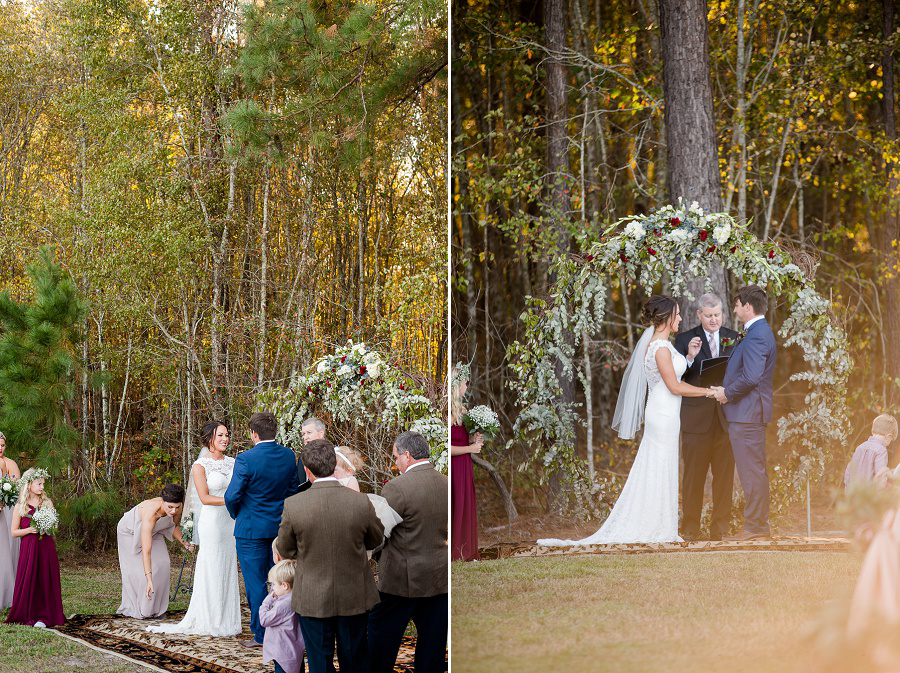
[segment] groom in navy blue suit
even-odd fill
[[[739,321],[743,323],[746,334],[733,349],[728,362],[722,387],[716,388],[715,398],[722,404],[720,411],[724,413],[740,481],[746,497],[744,530],[742,534],[724,539],[742,541],[769,537],[769,483],[766,467],[766,426],[773,418],[773,379],[776,357],[776,345],[773,333],[764,316],[768,307],[767,293],[759,286],[752,285],[740,289],[736,294],[734,312]]]
[[[277,537],[285,499],[310,486],[309,482],[299,483],[294,453],[289,449],[276,443],[277,420],[272,413],[262,412],[252,414],[248,424],[255,447],[238,455],[235,460],[232,478],[224,497],[226,509],[235,521],[234,533],[237,554],[244,580],[247,599],[251,613],[251,629],[255,637],[249,641],[239,641],[246,647],[262,647],[265,629],[259,623],[259,608],[265,598],[268,572],[274,564],[272,549],[273,540]]]

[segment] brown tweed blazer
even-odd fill
[[[393,530],[382,551],[378,567],[380,591],[403,597],[422,598],[448,593],[448,478],[429,465],[419,465],[387,483],[381,492],[391,507],[404,519]]]
[[[322,618],[363,614],[380,601],[366,553],[366,549],[373,549],[383,542],[383,527],[367,496],[345,487],[336,481],[321,482],[317,480],[309,489],[286,499],[277,541],[278,552],[285,558],[295,558],[297,563],[292,594],[292,609],[302,616]]]

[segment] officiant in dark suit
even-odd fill
[[[719,540],[729,533],[735,463],[727,431],[723,426],[715,400],[703,397],[683,397],[681,409],[681,442],[684,467],[682,490],[683,515],[680,535],[689,542],[698,539],[707,471],[712,468],[713,509],[710,527],[710,540]],[[708,293],[700,296],[697,314],[701,325],[676,335],[675,348],[688,359],[688,366],[682,381],[699,386],[701,363],[706,359],[731,355],[738,332],[722,326],[723,310],[721,299],[714,294]],[[702,349],[692,361],[688,356],[689,344],[696,339],[700,341]]]

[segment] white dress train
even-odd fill
[[[229,515],[225,506],[213,506],[207,505],[202,507],[195,526],[199,533],[200,544],[195,567],[193,588],[189,607],[183,619],[178,624],[164,624],[148,627],[148,631],[173,634],[177,633],[220,636],[234,636],[241,633],[240,601],[236,547],[234,535],[234,522]],[[205,470],[209,495],[223,497],[232,478],[234,459],[226,456],[223,460],[215,460],[207,455],[195,461]]]
[[[687,367],[686,360],[669,341],[659,339],[649,344],[643,363],[647,376],[649,391],[644,418],[644,433],[626,483],[610,514],[599,530],[589,537],[579,540],[539,539],[537,544],[545,546],[568,546],[602,544],[671,542],[682,541],[678,534],[678,475],[681,396],[671,393],[663,382],[656,363],[655,355],[661,346],[669,349],[677,377],[680,381]]]

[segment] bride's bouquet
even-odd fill
[[[31,519],[31,526],[34,527],[40,536],[53,534],[57,531],[59,524],[59,517],[57,511],[51,506],[44,506],[37,509]]]
[[[192,513],[186,517],[182,518],[180,525],[183,541],[184,539],[185,544],[194,544],[194,528],[193,513]]]
[[[0,477],[0,503],[5,507],[12,507],[17,503],[19,492],[18,485],[15,479],[7,475]]]
[[[486,438],[490,438],[499,433],[500,429],[500,425],[498,415],[491,409],[484,405],[478,405],[467,412],[463,418],[463,423],[468,433],[481,432]]]

